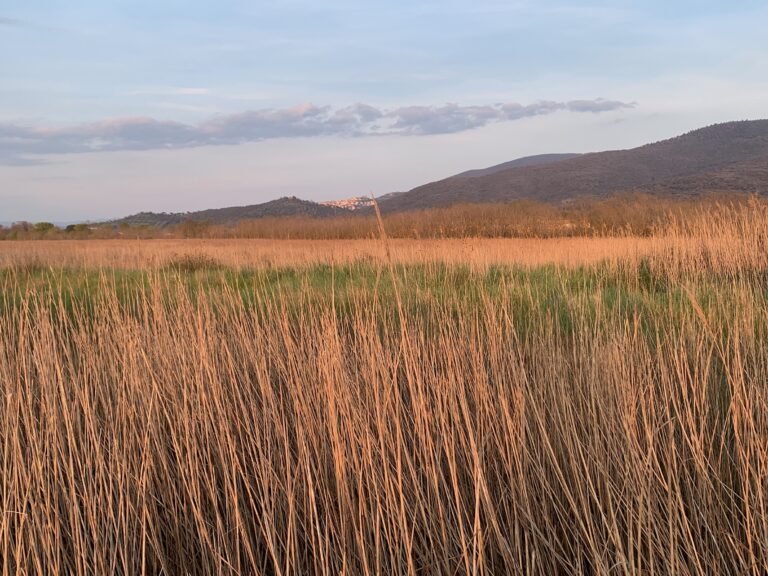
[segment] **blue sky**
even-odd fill
[[[4,0],[0,6],[0,223],[21,219],[66,221],[112,217],[142,210],[180,211],[265,201],[288,193],[316,200],[401,190],[458,172],[534,153],[595,150],[634,146],[718,121],[767,117],[768,89],[768,6],[765,2],[495,1],[403,2],[277,0],[273,2],[219,1],[83,1]]]

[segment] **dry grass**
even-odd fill
[[[379,259],[385,248],[372,243],[172,242],[43,243],[3,245],[2,302],[0,309],[0,557],[4,574],[764,574],[768,566],[768,304],[765,299],[767,218],[762,209],[741,209],[709,217],[652,239],[390,243],[395,266]],[[331,284],[317,284],[317,269],[299,271],[293,288],[243,274],[235,283],[219,265],[303,266],[318,262],[333,262]],[[78,274],[61,265],[141,269],[138,282],[109,269],[98,273],[86,293],[77,292]],[[171,267],[188,253],[215,257],[215,266]],[[490,263],[540,264],[549,260],[585,268],[510,268]],[[479,264],[468,269],[421,264],[435,260]],[[337,264],[362,258],[370,262],[344,267]]]
[[[214,260],[224,265],[238,268],[303,267],[319,264],[346,264],[356,262],[382,262],[385,256],[384,246],[377,240],[192,240],[147,240],[18,241],[3,243],[0,247],[0,266],[23,266],[30,262],[43,266],[62,267],[142,269],[163,267],[176,260],[197,256]],[[591,264],[607,260],[614,261],[639,258],[649,255],[663,247],[664,243],[657,238],[624,237],[620,238],[470,239],[419,240],[390,239],[391,253],[394,263],[411,264],[442,262],[480,267],[494,264],[517,264],[527,266],[554,264],[568,266]]]

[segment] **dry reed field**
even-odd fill
[[[360,261],[383,261],[387,255],[385,247],[380,240],[232,240],[210,239],[166,240],[149,239],[145,240],[46,240],[6,242],[0,252],[0,266],[27,265],[31,263],[47,267],[60,267],[142,269],[163,267],[175,259],[202,257],[226,266],[239,268],[304,267],[319,264],[348,264]],[[660,246],[659,238],[618,237],[612,238],[487,239],[480,238],[425,240],[389,239],[391,261],[404,264],[442,262],[484,267],[491,264],[516,264],[528,266],[551,264],[574,266],[612,260],[634,259],[648,255]]]
[[[362,574],[764,574],[768,569],[768,252],[768,211],[759,205],[717,210],[646,239],[470,240],[415,242],[137,241],[2,243],[0,278],[0,560],[3,574]]]

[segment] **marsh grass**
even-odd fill
[[[361,261],[301,266],[235,267],[219,265],[135,268],[10,266],[0,271],[0,500],[0,556],[3,574],[763,574],[768,566],[768,373],[765,215],[745,210],[715,217],[703,215],[699,228],[670,230],[650,255],[579,266],[465,265],[449,262]]]

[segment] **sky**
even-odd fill
[[[142,211],[184,211],[257,203],[289,195],[318,201],[405,190],[449,175],[538,153],[594,151],[639,146],[717,122],[768,117],[768,1],[602,1],[396,0],[274,0],[270,2],[235,0],[0,0],[0,223],[21,220],[67,222],[107,219]]]

